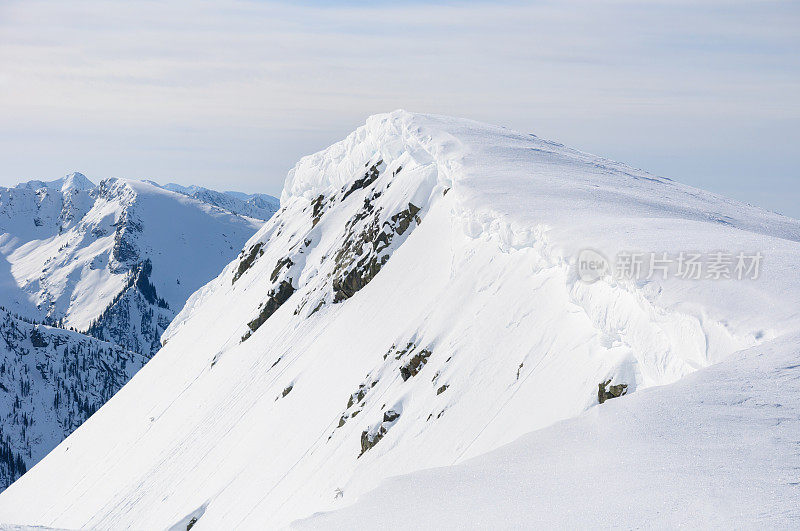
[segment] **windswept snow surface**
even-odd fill
[[[550,452],[539,461],[552,464],[528,483],[543,489],[531,500],[499,473],[490,477],[508,496],[508,509],[532,516],[550,509],[554,523],[593,522],[611,526],[658,525],[658,517],[678,510],[703,517],[686,523],[710,522],[716,507],[737,507],[754,520],[787,525],[797,487],[785,480],[797,467],[795,423],[785,422],[781,408],[797,417],[796,372],[790,367],[800,326],[800,222],[527,135],[470,121],[400,112],[374,116],[341,143],[301,160],[286,180],[279,212],[257,233],[218,278],[195,293],[165,333],[166,345],[122,390],[47,457],[0,496],[0,521],[70,528],[168,528],[197,518],[193,529],[281,527],[320,512],[346,507],[389,477],[466,462],[451,470],[424,472],[389,484],[347,512],[305,522],[344,525],[390,501],[386,491],[401,482],[421,476],[429,494],[440,480],[444,489],[503,460],[507,469],[536,466],[528,452]],[[621,251],[761,251],[764,266],[758,280],[603,279],[588,285],[577,278],[576,255],[587,246],[612,257]],[[731,438],[739,423],[749,445],[760,449],[746,466],[712,475],[702,456],[713,454],[716,463],[733,463],[743,455]],[[581,516],[558,519],[558,503],[580,511],[581,486],[569,488],[585,469],[593,494]],[[598,382],[628,384],[628,395],[597,406]],[[731,476],[743,484],[749,471],[756,471],[758,486],[748,498],[730,488]],[[622,475],[599,514],[614,514],[615,520],[592,519],[615,472]],[[690,481],[694,469],[704,497],[671,492]],[[577,453],[575,461],[558,455],[561,432],[572,437],[563,446]],[[687,439],[655,444],[652,430],[663,422],[665,436]],[[428,503],[422,506],[434,526],[447,517]],[[674,501],[653,512],[654,491]],[[622,471],[601,460],[611,456],[632,467]],[[663,464],[683,469],[664,482]],[[543,427],[498,454],[485,454]],[[783,423],[772,438],[758,428]],[[773,479],[759,467],[784,467]],[[664,456],[637,455],[651,446]],[[549,484],[564,468],[565,480]],[[681,380],[679,387],[657,388]]]
[[[425,470],[389,480],[351,506],[295,523],[297,529],[359,529],[367,522],[379,522],[381,529],[522,529],[671,528],[731,529],[740,528],[797,529],[800,524],[798,497],[800,430],[800,336],[794,336],[735,354],[719,364],[689,376],[674,385],[647,389],[528,435],[500,449],[455,466]]]

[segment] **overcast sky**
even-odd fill
[[[0,185],[31,179],[52,179],[79,170],[96,182],[108,176],[150,179],[279,195],[285,175],[301,155],[312,153],[345,136],[371,114],[397,109],[464,116],[528,132],[800,218],[800,6],[797,2],[727,1],[601,2],[394,2],[150,1],[145,2],[0,0]]]

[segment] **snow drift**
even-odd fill
[[[0,518],[8,522],[75,528],[259,528],[284,526],[318,512],[345,507],[390,476],[455,464],[483,455],[522,436],[598,406],[598,383],[625,386],[628,395],[600,408],[630,400],[649,388],[671,383],[738,353],[772,345],[798,330],[800,284],[794,270],[800,254],[799,222],[531,136],[470,121],[398,112],[375,116],[343,141],[300,161],[287,177],[278,213],[249,241],[218,278],[193,294],[165,334],[166,346],[120,392],[47,457],[0,496]],[[610,257],[621,251],[747,250],[766,254],[758,280],[604,279],[590,284],[578,279],[575,256],[588,246]],[[619,515],[621,525],[637,525],[635,509]],[[643,483],[653,489],[657,480],[645,474]],[[657,407],[631,414],[658,415]]]

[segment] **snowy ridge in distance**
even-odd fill
[[[0,490],[43,457],[127,382],[161,347],[161,335],[191,293],[217,274],[264,222],[198,199],[160,189],[143,182],[107,179],[96,186],[79,172],[51,182],[31,181],[0,191],[0,405]]]
[[[11,311],[30,319],[84,331],[93,326],[99,337],[151,355],[158,347],[158,338],[166,325],[193,291],[219,272],[252,233],[260,227],[263,221],[226,210],[222,207],[157,188],[144,182],[108,179],[95,186],[80,174],[71,174],[65,178],[49,183],[34,181],[12,188],[0,188],[0,251],[4,257],[0,279],[0,303]],[[153,287],[144,304],[129,301],[132,309],[122,312],[134,319],[146,318],[154,332],[141,337],[123,323],[103,323],[110,308],[118,303],[134,277],[142,277],[141,285],[148,283]],[[148,319],[142,312],[155,314]]]
[[[174,183],[169,183],[163,186],[151,181],[145,181],[150,184],[191,197],[234,213],[264,220],[269,219],[279,208],[279,199],[266,194],[249,194],[233,191],[218,192],[207,188],[194,185],[185,186]]]

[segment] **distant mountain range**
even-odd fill
[[[159,187],[195,198],[205,203],[213,205],[235,213],[263,220],[269,219],[279,208],[279,199],[266,194],[246,194],[241,192],[231,191],[220,192],[199,186],[183,186],[172,182],[162,186],[152,181],[144,181]]]
[[[12,187],[0,187],[0,320],[0,328],[6,332],[0,344],[0,402],[14,405],[0,410],[0,455],[29,467],[98,408],[161,348],[161,335],[192,293],[210,280],[236,255],[243,244],[278,209],[278,200],[272,196],[223,193],[199,187],[159,186],[154,183],[108,178],[96,185],[79,172],[51,182],[31,181]],[[0,469],[0,488],[13,475]],[[55,410],[49,407],[55,400],[60,404]],[[38,346],[34,337],[45,338]]]

